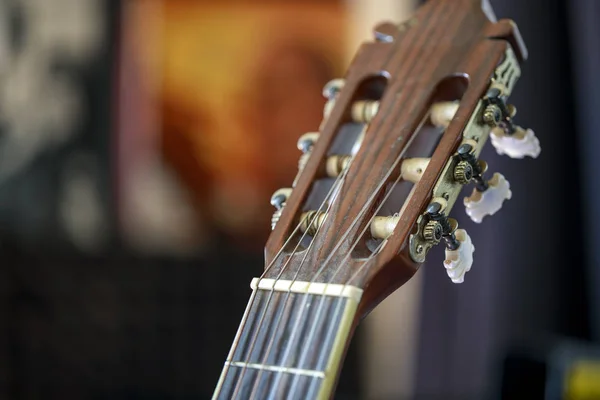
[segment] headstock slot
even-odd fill
[[[363,123],[347,122],[342,125],[335,137],[330,147],[327,152],[328,156],[347,154],[355,154],[360,146],[360,143],[357,143],[366,125]]]
[[[352,103],[359,100],[381,100],[385,92],[388,83],[389,77],[389,73],[383,71],[378,74],[374,74],[366,77],[361,81],[356,90],[352,99]]]

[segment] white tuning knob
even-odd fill
[[[460,244],[460,246],[454,250],[445,249],[445,255],[444,266],[448,275],[454,284],[462,283],[464,280],[464,275],[470,270],[473,263],[473,255],[475,248],[467,232],[463,229],[457,229],[455,232],[455,237]]]
[[[502,206],[504,201],[510,199],[512,195],[509,182],[500,173],[495,173],[492,178],[488,181],[488,187],[486,191],[481,192],[474,188],[472,195],[464,199],[464,204],[466,208],[466,212],[473,221],[479,224],[485,216],[495,214]]]
[[[430,119],[433,125],[440,128],[447,128],[450,123],[454,117],[459,106],[458,100],[453,102],[441,102],[433,104],[431,110]]]
[[[493,128],[490,136],[492,144],[495,148],[498,154],[503,155],[505,154],[512,158],[521,159],[527,156],[534,158],[538,157],[541,151],[540,143],[533,130],[529,129],[525,130],[518,126],[512,135],[507,135],[502,128]]]

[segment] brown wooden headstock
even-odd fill
[[[446,245],[449,273],[455,282],[460,282],[470,263],[469,239],[448,216],[464,184],[475,183],[476,188],[466,203],[469,215],[476,221],[495,212],[510,195],[508,184],[498,173],[488,182],[482,177],[487,165],[477,159],[489,136],[499,152],[518,158],[539,155],[539,143],[531,131],[526,131],[511,122],[516,110],[505,102],[520,74],[520,64],[528,55],[515,24],[507,19],[496,22],[487,0],[429,0],[407,21],[401,24],[383,23],[375,28],[375,39],[360,48],[344,79],[334,81],[323,90],[329,99],[320,132],[304,135],[298,145],[304,153],[293,188],[276,192],[272,201],[278,209],[274,216],[274,228],[266,247],[266,278],[350,285],[365,289],[361,309],[366,312],[413,275],[431,247],[441,241]]]

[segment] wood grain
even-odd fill
[[[322,128],[321,135],[275,229],[268,240],[265,251],[267,265],[274,264],[265,274],[270,278],[295,279],[346,284],[356,274],[351,284],[365,289],[359,315],[363,316],[388,295],[412,277],[420,265],[413,262],[407,252],[407,241],[417,219],[431,199],[431,192],[445,164],[455,151],[462,137],[462,131],[488,87],[495,68],[501,62],[508,46],[512,48],[520,61],[526,60],[527,51],[514,23],[505,19],[494,23],[483,13],[480,0],[429,0],[411,19],[402,24],[384,23],[375,28],[375,36],[391,42],[367,42],[360,48],[345,77],[346,83],[329,118]],[[379,186],[388,179],[386,175],[406,147],[427,113],[435,95],[440,93],[440,83],[452,76],[464,76],[468,83],[455,118],[442,137],[429,165],[401,217],[401,221],[383,249],[365,266],[364,255],[354,247],[356,241],[362,246],[360,234],[373,215],[373,210],[384,193]],[[299,253],[290,252],[275,258],[298,222],[303,203],[322,168],[328,150],[340,126],[348,120],[350,107],[360,94],[361,83],[374,76],[387,76],[387,86],[381,101],[379,112],[368,127],[363,145],[355,157],[339,195],[331,206],[330,215],[309,249]],[[316,272],[323,267],[323,272],[317,276]],[[330,263],[323,264],[331,256]]]

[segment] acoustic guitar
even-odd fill
[[[272,221],[272,232],[265,247],[265,273],[251,281],[252,294],[212,399],[331,399],[344,357],[356,325],[380,302],[412,277],[431,251],[446,251],[442,269],[454,283],[461,283],[472,266],[475,248],[469,235],[450,215],[464,186],[472,186],[469,196],[461,199],[470,218],[477,223],[496,213],[511,196],[509,181],[500,173],[487,173],[488,165],[478,157],[489,138],[498,153],[514,158],[538,157],[541,145],[532,130],[521,128],[512,121],[517,109],[506,102],[521,74],[521,66],[528,54],[514,21],[496,19],[487,0],[429,0],[408,20],[400,24],[386,22],[374,27],[374,41],[361,45],[344,78],[329,82],[322,91],[327,100],[319,132],[309,132],[299,137],[299,172],[290,187],[277,190],[270,201],[276,209]]]

